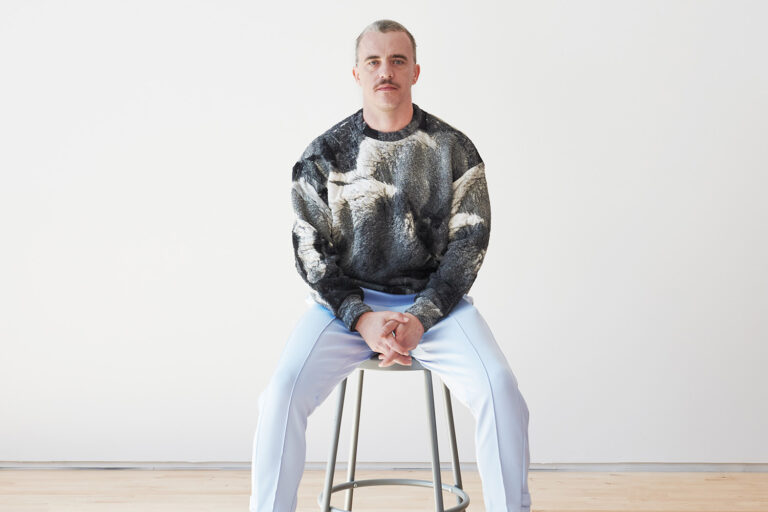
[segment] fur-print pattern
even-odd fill
[[[450,312],[474,282],[484,257],[490,231],[490,212],[484,164],[473,144],[464,134],[414,105],[414,116],[408,126],[396,132],[376,132],[364,122],[361,109],[324,133],[310,144],[294,167],[292,199],[296,216],[293,237],[297,270],[312,289],[315,300],[332,311],[352,330],[360,314],[372,309],[364,303],[361,287],[392,293],[415,293],[418,297],[409,310],[428,329]]]

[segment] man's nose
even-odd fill
[[[383,78],[392,78],[392,68],[390,64],[388,63],[384,63],[380,66],[379,73],[380,77]]]

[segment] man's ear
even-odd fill
[[[420,72],[420,66],[421,65],[417,64],[415,66],[415,71],[413,80],[413,84],[415,84],[417,82]]]
[[[360,83],[359,74],[359,73],[356,66],[352,68],[353,77],[358,84]]]

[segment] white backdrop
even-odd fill
[[[351,72],[354,38],[367,23],[379,18],[396,18],[415,34],[422,71],[413,101],[468,134],[486,162],[493,213],[490,252],[471,293],[503,348],[530,408],[531,463],[731,462],[768,464],[768,252],[766,190],[768,183],[768,69],[765,65],[767,3],[756,1],[409,2],[278,2],[149,0],[124,2],[3,0],[0,11],[0,461],[249,461],[258,402],[289,332],[302,313],[306,288],[294,268],[291,240],[290,169],[310,140],[362,105]],[[428,460],[420,376],[371,375],[366,388],[359,460],[391,463]],[[307,460],[325,461],[333,399],[309,418]],[[474,460],[473,420],[467,409],[456,404],[461,460]]]

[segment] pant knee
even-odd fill
[[[291,414],[297,414],[307,417],[324,401],[328,393],[323,386],[299,370],[289,368],[285,369],[278,368],[264,391],[265,398],[260,399],[260,408],[267,404],[271,407],[287,407]]]
[[[514,394],[517,389],[517,380],[511,371],[506,366],[501,365],[487,370],[487,379],[490,389],[495,394]]]
[[[293,400],[295,393],[299,376],[298,372],[278,368],[270,380],[267,387],[260,396],[259,401],[260,411],[269,404],[271,406],[278,404],[290,404]]]
[[[518,404],[520,409],[520,413],[526,421],[528,420],[529,412],[525,401],[519,389],[517,380],[512,371],[507,367],[500,367],[488,373],[488,381],[490,392],[488,398],[498,402],[510,404]]]

